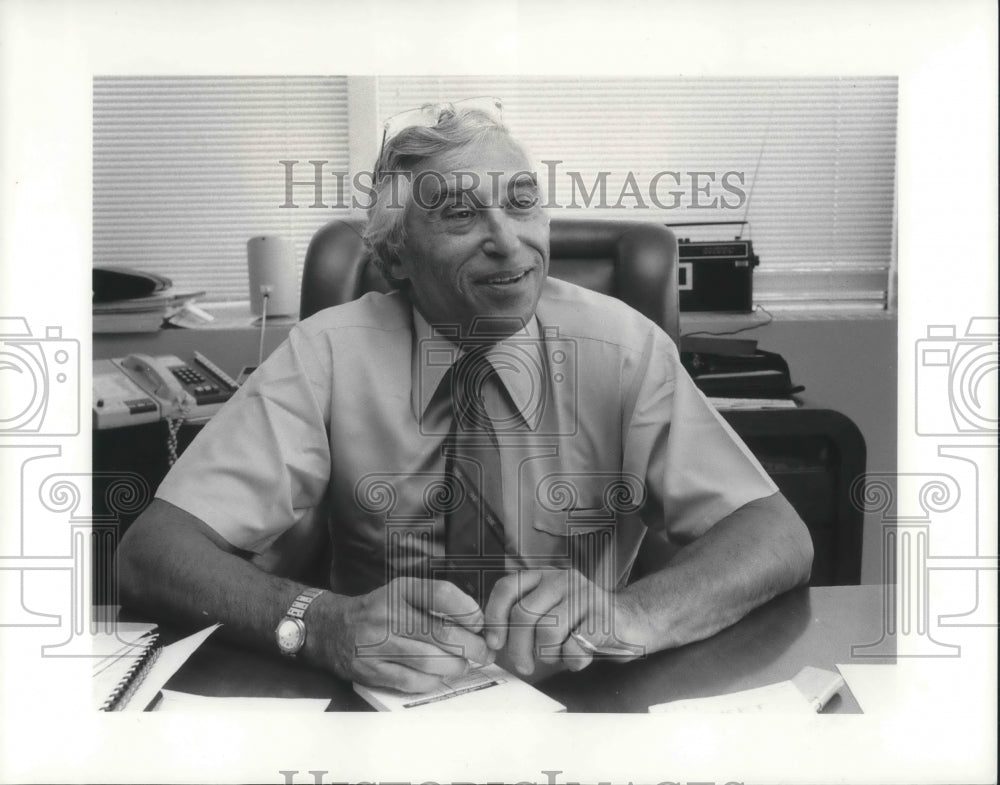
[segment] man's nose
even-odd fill
[[[501,208],[494,208],[486,211],[486,219],[487,235],[484,242],[484,250],[488,255],[503,256],[509,256],[514,253],[520,243],[516,222]]]

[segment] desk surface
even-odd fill
[[[851,586],[796,589],[762,606],[735,625],[709,639],[626,664],[599,662],[579,673],[562,672],[538,682],[536,686],[568,707],[570,712],[645,712],[649,705],[675,699],[710,696],[761,686],[792,678],[805,664],[834,670],[837,663],[852,663],[851,645],[877,642],[881,638],[882,586]],[[251,652],[211,638],[167,684],[168,688],[201,695],[239,696],[322,697],[331,699],[329,711],[367,711],[372,709],[353,692],[350,683],[282,657]],[[847,687],[827,706],[826,713],[860,713],[860,709]]]

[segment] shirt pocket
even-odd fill
[[[612,511],[598,500],[593,499],[559,510],[537,510],[532,519],[532,529],[554,536],[563,537],[574,536],[603,526],[614,527],[616,518]]]
[[[598,585],[611,588],[617,584],[619,539],[618,522],[610,510],[598,503],[580,503],[569,509],[555,512],[546,511],[534,517],[531,536],[539,551],[548,551],[547,564],[552,567],[577,570]]]
[[[574,472],[548,474],[538,480],[532,519],[533,529],[557,536],[570,536],[596,527],[613,526],[619,518],[635,513],[645,502],[645,486],[640,478],[618,472]]]
[[[636,478],[631,478],[618,473],[594,472],[549,474],[540,479],[531,524],[535,539],[547,541],[550,553],[559,554],[565,565],[575,568],[599,584],[611,587],[618,582],[621,570],[619,550],[632,550],[629,534],[632,515],[644,502],[644,485]]]

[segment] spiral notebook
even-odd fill
[[[92,682],[92,694],[97,709],[101,711],[120,711],[127,707],[159,655],[162,648],[158,634],[152,625],[142,625],[132,630],[118,629],[111,633],[93,636],[93,653],[98,658],[93,665]]]

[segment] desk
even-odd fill
[[[851,646],[880,640],[882,586],[800,588],[778,597],[712,638],[625,664],[600,662],[578,673],[563,672],[536,683],[539,688],[575,712],[645,712],[649,705],[675,699],[707,696],[756,687],[792,678],[805,664],[833,670],[837,663],[851,663]],[[325,673],[274,655],[251,652],[211,638],[167,684],[168,688],[201,695],[236,696],[330,697],[332,711],[371,711],[370,707],[353,692],[350,684]],[[826,713],[861,713],[857,703],[846,687],[827,707]]]

